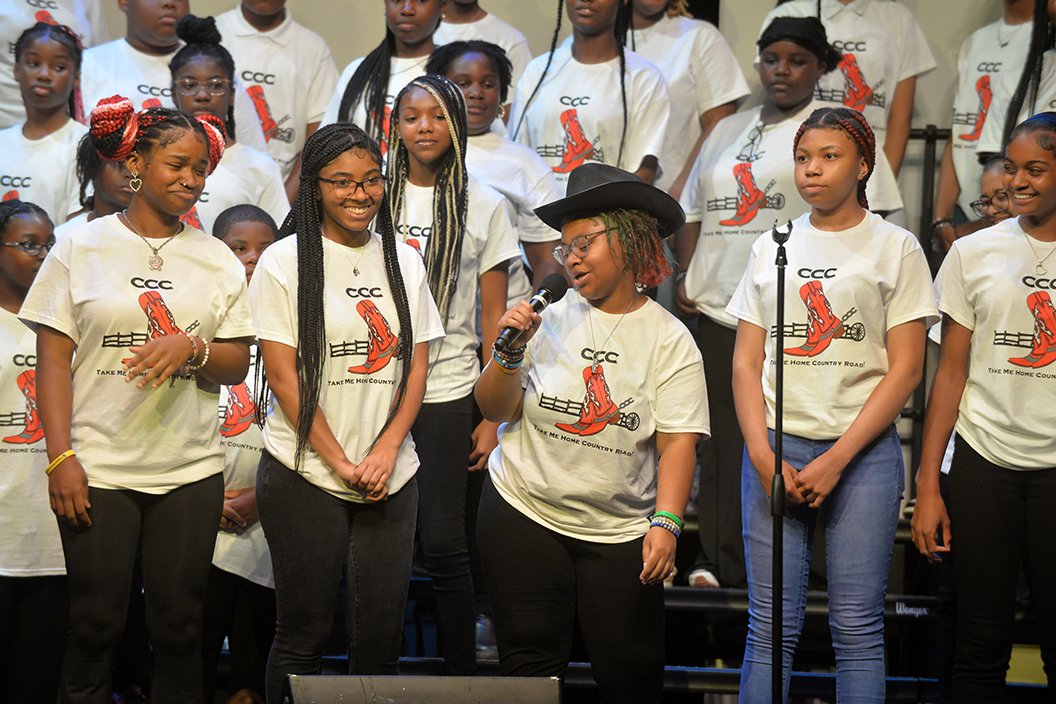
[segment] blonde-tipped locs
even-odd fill
[[[437,172],[434,190],[432,231],[424,255],[429,286],[441,315],[445,320],[457,287],[468,206],[468,174],[464,165],[467,142],[467,121],[464,95],[455,83],[445,77],[431,74],[413,80],[399,92],[392,107],[388,157],[389,206],[392,222],[399,224],[406,190],[409,154],[407,148],[399,134],[400,105],[407,92],[413,89],[422,89],[429,93],[443,110],[453,145],[442,158]]]

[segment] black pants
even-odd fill
[[[664,667],[664,599],[662,585],[643,586],[639,578],[642,567],[642,538],[619,544],[594,543],[563,536],[536,523],[509,505],[488,481],[482,495],[478,525],[478,539],[492,600],[502,675],[509,676],[564,676],[571,655],[574,627],[577,621],[591,661],[593,676],[601,688],[603,703],[643,704],[660,701]]]
[[[356,503],[340,499],[315,486],[264,451],[257,479],[258,510],[272,556],[275,580],[277,617],[275,637],[268,661],[266,678],[267,702],[277,704],[281,701],[283,679],[289,674],[317,674],[331,629],[342,575],[346,586],[346,626],[348,635],[349,673],[364,675],[397,675],[406,598],[409,586],[417,504],[417,485],[413,478],[397,492],[379,503]]]
[[[747,588],[741,513],[741,462],[744,442],[736,416],[732,385],[732,363],[736,331],[719,324],[704,315],[698,315],[697,344],[703,358],[710,415],[711,436],[700,444],[698,502],[700,550],[696,563],[712,572],[724,587]]]
[[[425,566],[431,577],[438,618],[440,649],[450,675],[472,675],[476,668],[475,631],[476,606],[466,531],[466,488],[471,442],[473,401],[471,395],[455,401],[423,404],[411,431],[420,461],[417,477],[419,490],[418,531]]]
[[[50,703],[56,700],[67,626],[68,600],[65,576],[18,577],[0,576],[0,702],[7,704],[42,702]]]
[[[202,694],[201,636],[202,606],[223,502],[223,476],[219,473],[159,496],[126,490],[89,489],[92,527],[79,531],[59,524],[66,561],[70,599],[70,628],[63,665],[60,701],[82,704],[109,703],[111,654],[123,631],[136,552],[141,553],[147,622],[153,648],[151,699],[153,704],[200,702]]]
[[[1056,504],[1056,468],[1019,471],[996,466],[978,454],[967,442],[957,435],[950,477],[950,513],[957,603],[957,641],[954,674],[954,700],[959,703],[1005,702],[1005,679],[1011,654],[1017,581],[1021,566],[1025,568],[1037,614],[1041,654],[1051,691],[1056,682]]]
[[[230,654],[230,669],[227,692],[228,697],[243,689],[248,689],[263,699],[266,662],[274,639],[276,614],[274,590],[213,566],[210,573],[204,608],[203,635],[204,702],[213,702],[215,677],[224,638],[228,638]]]

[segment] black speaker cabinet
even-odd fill
[[[445,677],[407,676],[366,676],[290,675],[284,685],[283,704],[414,704],[560,704],[560,681],[556,678]]]

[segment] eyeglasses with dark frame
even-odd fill
[[[555,246],[552,250],[552,255],[558,263],[564,265],[569,255],[575,253],[578,258],[585,257],[588,252],[590,240],[595,236],[609,232],[612,228],[606,228],[597,231],[580,235],[572,239],[568,244],[562,243]]]
[[[0,245],[7,247],[16,247],[22,250],[27,255],[31,257],[37,257],[43,252],[49,252],[57,243],[53,240],[46,243],[28,242],[28,241],[9,243],[0,243]]]
[[[989,197],[982,197],[970,203],[971,210],[980,218],[987,218],[991,216],[987,209],[989,208],[999,212],[1004,212],[1008,210],[1009,202],[1009,198],[1007,192],[999,190]]]
[[[213,79],[203,83],[197,81],[192,79],[182,79],[174,83],[180,95],[186,97],[191,97],[196,95],[201,87],[204,87],[209,95],[214,96],[222,96],[226,94],[230,88],[231,82],[226,79]]]
[[[384,192],[386,177],[379,174],[367,178],[361,181],[349,178],[330,179],[319,176],[316,180],[329,184],[335,194],[340,197],[355,195],[357,190],[362,189],[365,195],[376,197]]]

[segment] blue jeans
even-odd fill
[[[883,622],[884,598],[904,481],[904,465],[898,436],[893,426],[883,432],[848,464],[833,492],[818,510],[789,503],[784,521],[783,658],[784,695],[787,699],[790,667],[804,621],[811,550],[815,521],[820,517],[825,529],[830,625],[837,666],[837,701],[858,704],[884,701],[885,681]],[[758,475],[745,453],[742,464],[742,520],[749,588],[749,626],[740,686],[741,703],[770,702],[771,680],[772,519],[768,500]],[[832,447],[835,441],[814,441],[785,434],[783,458],[798,471]]]
[[[396,675],[401,646],[404,611],[410,578],[418,494],[413,477],[401,490],[378,503],[354,503],[330,495],[263,451],[257,478],[258,511],[273,559],[277,616],[275,637],[267,664],[266,697],[268,704],[280,703],[283,681],[288,674],[318,674],[335,613],[341,578],[345,579],[349,675]]]

